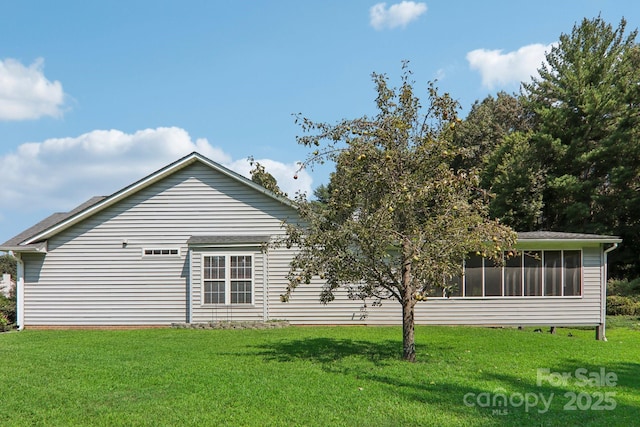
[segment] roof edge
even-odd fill
[[[0,251],[12,252],[17,253],[48,253],[47,241],[42,241],[42,242],[30,244],[20,245],[14,245],[0,246]]]
[[[539,231],[533,232],[518,232],[518,242],[562,242],[587,243],[621,243],[622,239],[617,236],[591,234],[581,233],[559,232]]]

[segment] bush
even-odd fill
[[[15,298],[7,298],[0,294],[0,328],[2,325],[2,321],[1,316],[7,319],[8,324],[16,324],[16,302]]]
[[[607,291],[608,295],[627,296],[636,296],[640,297],[640,278],[637,278],[631,281],[626,279],[620,280],[609,280],[607,287]]]
[[[1,311],[0,313],[0,332],[6,331],[6,330],[10,329],[11,322],[9,320],[6,315],[4,315]]]
[[[640,301],[632,297],[616,295],[611,295],[607,297],[607,305],[606,309],[608,315],[640,315]]]

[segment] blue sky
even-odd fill
[[[473,1],[315,1],[190,1],[138,0],[116,1],[3,1],[0,21],[0,163],[0,243],[54,212],[67,211],[94,195],[107,195],[195,150],[245,175],[248,171],[247,155],[262,161],[290,195],[298,189],[308,192],[327,180],[329,168],[303,172],[294,182],[296,163],[305,158],[306,150],[294,141],[300,133],[291,114],[299,112],[314,120],[331,122],[373,113],[375,94],[370,73],[386,73],[396,83],[402,60],[409,60],[419,90],[431,80],[461,102],[463,116],[474,101],[501,90],[512,92],[540,66],[546,49],[585,17],[601,16],[615,27],[624,15],[631,30],[640,26],[640,4],[637,0]]]

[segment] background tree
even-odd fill
[[[613,266],[617,274],[640,275],[640,149],[639,130],[640,86],[639,49],[635,41],[637,30],[625,35],[626,23],[624,18],[615,29],[598,17],[574,26],[571,34],[562,34],[557,45],[546,56],[548,64],[539,68],[540,77],[523,86],[527,99],[526,104],[533,114],[538,139],[544,140],[545,168],[548,173],[544,194],[543,225],[546,229],[621,235],[624,241],[620,251],[616,251],[617,262]]]
[[[329,203],[331,192],[330,185],[321,184],[313,191],[313,195],[316,202],[323,204],[325,204]]]
[[[10,274],[14,281],[17,275],[17,262],[16,258],[9,254],[0,255],[0,274]]]
[[[492,218],[499,218],[507,225],[521,231],[537,229],[542,221],[543,193],[545,186],[545,170],[543,164],[537,156],[536,144],[532,140],[532,114],[526,107],[521,96],[512,95],[500,91],[496,96],[489,95],[484,100],[475,102],[465,120],[460,123],[454,137],[455,145],[461,148],[461,155],[456,159],[455,166],[462,168],[478,168],[481,172],[481,187],[491,193],[489,213]]]
[[[532,129],[532,118],[530,112],[525,108],[521,98],[501,91],[494,97],[490,95],[483,100],[475,102],[465,120],[460,123],[453,139],[458,147],[464,148],[462,157],[458,160],[462,168],[480,167],[487,161],[487,157],[492,153],[507,135],[516,132],[526,132]]]
[[[481,181],[481,187],[487,189],[493,194],[489,210],[491,218],[498,218],[507,225],[519,231],[529,231],[539,229],[543,220],[542,212],[544,207],[543,194],[546,187],[546,167],[537,148],[544,145],[544,141],[540,141],[532,132],[513,132],[502,137],[500,142],[492,152],[486,154],[482,164]]]
[[[410,73],[405,62],[400,88],[390,88],[386,75],[372,74],[377,91],[377,116],[341,121],[334,125],[316,122],[299,116],[297,121],[306,135],[297,138],[298,142],[314,150],[308,163],[331,160],[337,164],[329,185],[331,190],[326,204],[309,202],[301,196],[298,200],[301,224],[287,224],[286,244],[299,249],[291,264],[288,289],[282,297],[286,302],[297,287],[317,276],[326,281],[320,297],[324,304],[332,301],[337,290],[343,287],[351,298],[395,299],[401,304],[403,319],[403,359],[415,361],[414,324],[414,306],[433,289],[446,286],[451,278],[461,274],[463,260],[469,253],[477,251],[500,262],[502,250],[514,244],[515,236],[511,229],[487,218],[486,201],[479,190],[479,175],[473,170],[454,169],[452,163],[461,152],[452,142],[457,120],[457,104],[447,94],[439,95],[433,85],[428,85],[428,104],[424,108],[415,95]]]

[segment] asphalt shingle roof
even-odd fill
[[[619,238],[615,236],[580,233],[557,232],[549,231],[534,231],[532,232],[518,232],[518,240],[618,240]]]
[[[44,219],[38,223],[10,239],[1,245],[0,246],[16,246],[30,238],[49,228],[54,226],[59,223],[88,208],[105,199],[107,196],[95,196],[68,212],[64,213],[55,213]]]

